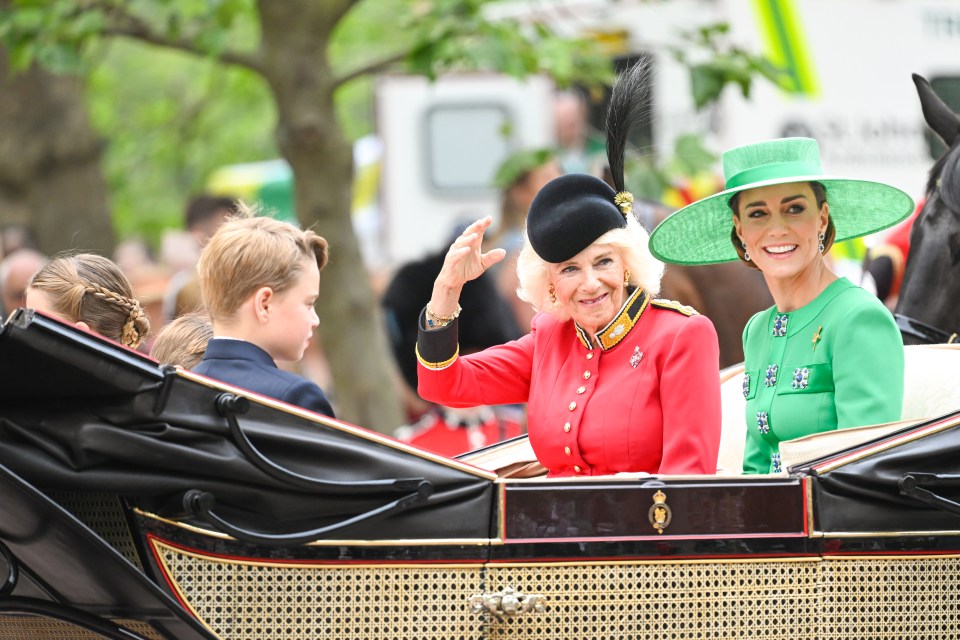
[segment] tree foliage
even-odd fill
[[[700,109],[718,100],[723,89],[730,84],[737,86],[745,98],[749,98],[753,81],[759,75],[778,85],[784,78],[784,72],[764,56],[760,56],[732,43],[726,38],[730,30],[729,23],[718,23],[682,33],[677,44],[669,48],[677,60],[689,68],[691,76],[691,88],[696,108]]]

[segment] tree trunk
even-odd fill
[[[321,319],[320,332],[333,377],[333,399],[340,419],[388,434],[405,421],[396,384],[395,366],[388,346],[382,317],[351,223],[352,148],[337,122],[334,105],[334,76],[325,50],[332,32],[349,2],[305,0],[259,1],[262,35],[260,58],[265,79],[272,87],[278,110],[277,136],[280,149],[294,172],[296,208],[300,222],[326,238],[330,245],[330,262],[323,271],[318,310]]]
[[[92,129],[85,106],[83,81],[79,78],[55,75],[35,66],[20,73],[10,72],[5,48],[0,47],[0,139],[0,224],[16,223],[27,225],[36,233],[40,250],[49,254],[72,248],[110,253],[115,243],[106,187],[100,164],[103,143]]]

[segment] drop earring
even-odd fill
[[[625,270],[624,279],[624,286],[625,288],[629,286],[630,284],[630,274],[629,270]]]
[[[746,243],[742,241],[741,243],[743,250],[743,258],[745,262],[750,262],[751,260],[750,255],[747,249]]]
[[[820,253],[823,254],[825,250],[824,239],[825,241],[825,234],[824,232],[820,232],[818,238],[819,236],[819,244],[818,248]]]
[[[557,302],[556,294],[555,289],[553,285],[550,285],[548,292],[549,298],[550,296],[551,303],[556,304]]]

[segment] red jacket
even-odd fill
[[[518,340],[458,358],[455,322],[440,330],[421,330],[418,342],[418,389],[422,398],[452,407],[528,402],[528,436],[539,461],[553,476],[600,475],[621,472],[648,472],[654,474],[715,474],[720,435],[719,349],[715,329],[707,318],[672,301],[651,300],[643,290],[634,291],[617,317],[598,334],[603,347],[590,348],[585,333],[572,321],[561,322],[548,313],[537,314],[530,333]]]

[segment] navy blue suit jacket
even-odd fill
[[[204,356],[193,371],[211,378],[331,417],[335,416],[327,397],[317,384],[301,376],[279,369],[269,354],[254,344],[242,340],[228,339],[212,339],[208,343]]]

